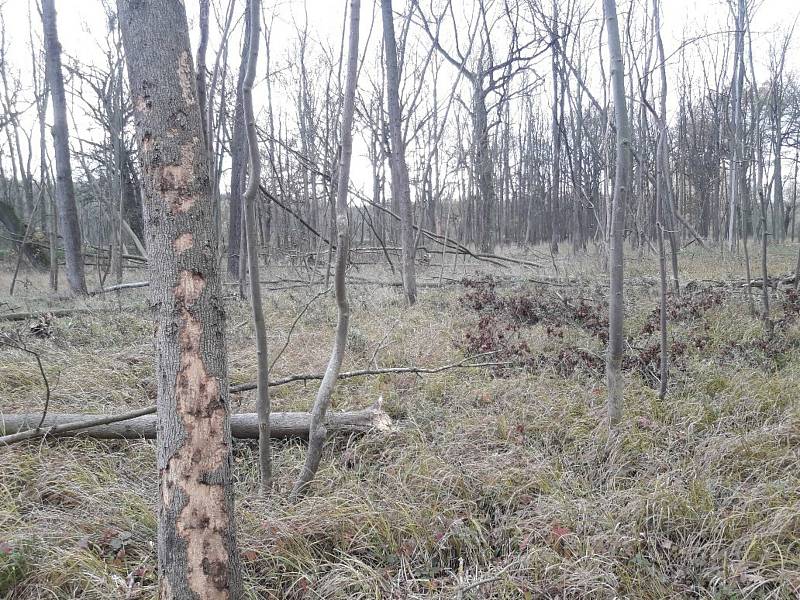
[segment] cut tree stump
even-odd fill
[[[154,439],[156,435],[156,414],[149,414],[129,419],[85,428],[66,431],[56,431],[46,436],[83,436],[104,439],[134,439],[139,438]],[[358,411],[331,413],[326,420],[327,430],[332,434],[362,433],[369,431],[385,431],[391,428],[392,421],[388,414],[378,406]],[[310,421],[310,413],[302,412],[277,412],[271,414],[271,438],[307,437]],[[29,430],[37,426],[41,418],[41,413],[0,415],[0,430],[8,435]],[[258,421],[256,413],[231,414],[231,427],[233,437],[243,439],[258,439]],[[41,429],[45,431],[50,427],[74,423],[94,418],[99,415],[56,413],[47,416]]]

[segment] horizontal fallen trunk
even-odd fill
[[[152,408],[137,411],[139,416],[100,424],[90,427],[75,427],[83,422],[88,423],[96,415],[55,413],[48,415],[37,435],[21,437],[38,425],[41,419],[41,413],[21,414],[8,414],[0,416],[0,431],[4,430],[9,443],[40,436],[70,436],[79,435],[103,439],[133,439],[140,438],[155,439],[157,430],[157,416],[151,413],[156,409]],[[364,410],[329,414],[326,423],[329,432],[349,434],[373,430],[384,431],[391,427],[391,418],[378,405]],[[270,415],[272,438],[307,437],[310,423],[310,412],[277,412]],[[258,439],[258,422],[256,413],[231,414],[231,428],[233,437],[244,439]],[[111,415],[104,419],[108,421],[116,417]],[[150,410],[150,414],[140,414]],[[6,438],[0,438],[0,442],[4,442]],[[69,430],[63,427],[69,425]]]
[[[38,318],[45,315],[49,315],[53,317],[59,318],[68,316],[111,312],[122,313],[133,310],[137,310],[136,306],[123,306],[122,308],[118,307],[74,308],[54,309],[42,309],[37,311],[8,313],[0,314],[0,321],[21,321]]]
[[[118,284],[110,286],[106,288],[97,290],[91,293],[92,296],[120,290],[140,288],[149,286],[149,281],[142,281],[138,282],[134,282]]]

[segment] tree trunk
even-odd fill
[[[63,239],[66,262],[67,278],[72,293],[84,295],[87,293],[85,278],[81,234],[71,169],[65,93],[61,65],[61,47],[58,38],[54,0],[42,0],[42,16],[46,53],[46,70],[52,97],[54,123],[52,129],[54,144],[56,168],[56,200],[59,216],[59,228]]]
[[[743,56],[744,50],[745,4],[744,0],[738,0],[738,11],[736,17],[736,41],[734,55],[734,73],[731,88],[733,123],[733,138],[731,142],[731,166],[729,184],[729,214],[728,237],[728,249],[732,252],[734,245],[734,232],[736,220],[736,203],[741,190],[739,184],[739,172],[742,168],[741,162],[742,142],[742,112],[741,99],[744,80],[744,60]],[[746,226],[742,234],[749,235]]]
[[[157,322],[155,338],[157,362],[158,462],[160,481],[158,528],[158,551],[161,599],[195,598],[232,599],[241,598],[241,582],[233,513],[232,460],[223,310],[213,227],[213,202],[206,147],[203,142],[202,119],[197,98],[185,9],[181,0],[118,0],[117,4],[128,68],[144,186],[144,209],[148,242],[151,301]]]
[[[398,198],[401,221],[402,268],[404,292],[408,302],[411,306],[416,302],[415,245],[408,169],[405,156],[405,146],[402,138],[401,123],[402,118],[399,97],[399,69],[391,0],[382,0],[383,31],[385,50],[387,94],[391,148],[390,160],[392,181],[392,194]]]
[[[560,87],[560,80],[558,64],[559,43],[558,0],[552,0],[553,17],[551,36],[551,67],[553,91],[551,114],[552,154],[551,165],[551,181],[549,197],[550,201],[550,250],[552,254],[557,254],[559,249],[560,233],[559,199],[561,175],[560,159],[561,155],[561,118],[559,108],[563,106],[565,90]]]
[[[667,149],[667,141],[668,131],[666,121],[666,105],[667,91],[666,62],[661,31],[660,1],[653,0],[654,25],[658,55],[661,89],[658,122],[659,128],[656,155],[656,221],[659,261],[660,298],[659,307],[660,337],[660,375],[659,398],[664,399],[667,393],[669,373],[669,361],[667,307],[667,285],[666,262],[664,239],[664,194],[668,189],[670,174],[668,166]],[[673,260],[677,256],[673,244]],[[677,272],[675,272],[676,289],[677,293]]]
[[[306,491],[307,486],[313,479],[318,469],[326,436],[325,417],[340,370],[345,352],[350,313],[345,280],[349,249],[349,222],[347,208],[347,200],[352,152],[352,132],[358,71],[360,0],[350,0],[350,28],[347,71],[342,110],[341,135],[341,148],[337,178],[336,204],[331,208],[335,218],[337,236],[336,261],[334,280],[338,317],[333,347],[326,370],[315,399],[309,431],[309,446],[304,466],[291,494],[291,499],[296,499]]]
[[[489,139],[488,114],[485,96],[480,84],[483,78],[477,77],[473,83],[473,127],[475,164],[477,171],[477,179],[479,194],[478,238],[481,251],[485,253],[491,253],[493,248],[494,218],[494,192],[493,169]]]
[[[236,103],[234,113],[234,121],[231,143],[231,175],[229,205],[228,240],[228,275],[234,279],[239,279],[241,262],[243,232],[242,227],[242,172],[246,164],[246,154],[247,150],[242,91],[247,57],[250,26],[249,10],[245,12],[245,23],[244,42],[242,52],[242,60],[239,70],[237,82]]]
[[[260,0],[249,0],[248,7],[251,23],[248,44],[248,59],[246,65],[246,73],[242,88],[247,142],[250,164],[249,180],[244,196],[246,245],[249,267],[250,294],[256,338],[258,379],[256,404],[259,422],[259,463],[262,493],[268,493],[272,485],[272,462],[270,442],[270,400],[268,380],[269,372],[267,339],[259,276],[258,243],[256,231],[256,215],[255,204],[259,189],[261,172],[261,163],[257,140],[256,128],[252,97],[252,91],[257,65],[260,30]]]
[[[614,105],[616,129],[616,162],[610,234],[610,249],[609,336],[607,352],[606,371],[608,383],[608,416],[610,425],[614,426],[621,420],[623,404],[623,384],[622,377],[624,298],[623,294],[624,226],[625,207],[628,194],[629,176],[631,161],[630,150],[630,128],[626,106],[624,83],[624,70],[615,0],[604,0],[605,17],[608,33],[608,47],[612,93]]]

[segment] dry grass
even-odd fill
[[[675,374],[669,397],[664,402],[637,373],[627,379],[625,424],[611,437],[603,424],[604,385],[601,374],[581,370],[567,379],[548,369],[537,373],[514,369],[501,378],[482,370],[342,381],[333,400],[335,409],[365,407],[381,394],[398,425],[394,432],[330,442],[312,494],[295,506],[284,500],[301,465],[304,448],[299,442],[281,442],[276,446],[277,492],[270,501],[258,497],[254,447],[243,442],[236,445],[237,513],[247,598],[458,598],[631,598],[796,598],[800,592],[800,404],[800,332],[795,325],[780,330],[780,352],[748,346],[731,353],[730,345],[760,339],[762,325],[749,315],[743,295],[736,293],[698,319],[676,325],[672,338],[686,341],[707,325],[708,346],[691,350]],[[14,446],[0,452],[0,598],[125,598],[154,598],[156,474],[152,443],[64,439]],[[36,340],[19,325],[27,342],[40,353],[53,385],[53,411],[111,412],[151,402],[152,376],[149,315],[142,290],[124,292],[123,305],[135,308],[57,319],[52,337]],[[474,328],[478,317],[460,306],[461,286],[422,290],[419,305],[407,310],[397,289],[361,285],[350,290],[354,309],[346,368],[364,368],[373,358],[381,366],[444,364],[461,358],[463,333]],[[329,296],[311,305],[276,368],[276,375],[323,369],[336,314]],[[36,364],[19,352],[0,348],[0,408],[6,412],[38,410],[43,397]],[[227,305],[230,382],[250,381],[256,372],[248,306],[231,298]],[[271,348],[282,346],[288,328],[312,292],[298,289],[266,294]],[[685,252],[681,265],[685,280],[742,278],[741,263],[712,254]],[[558,275],[583,282],[557,291],[575,297],[604,295],[595,257],[560,258]],[[633,332],[656,305],[655,287],[629,286],[628,329]],[[275,389],[275,410],[307,408],[317,387],[299,384]],[[45,307],[44,282],[33,276],[20,297],[0,299],[23,309]],[[790,273],[797,248],[771,249],[771,273]],[[634,255],[627,268],[632,278],[653,278],[654,257]],[[532,347],[555,349],[538,326],[524,332]],[[521,282],[511,288],[531,294],[553,294],[548,288]],[[89,307],[115,307],[115,298],[88,300]],[[584,334],[573,326],[565,339],[584,340]],[[241,396],[241,410],[250,409],[251,395]],[[373,279],[382,276],[375,269],[356,274]],[[7,273],[1,274],[0,289],[7,289]],[[514,270],[520,280],[532,274]]]

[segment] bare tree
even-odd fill
[[[667,307],[667,285],[666,262],[664,239],[664,202],[665,188],[670,177],[667,156],[667,144],[666,105],[667,83],[664,49],[661,34],[661,20],[659,0],[653,0],[653,15],[661,81],[660,111],[658,115],[658,129],[656,155],[656,231],[658,245],[660,293],[659,308],[660,338],[660,379],[659,396],[663,399],[667,392],[669,372],[669,361]]]
[[[624,218],[627,201],[631,160],[630,128],[626,106],[624,78],[624,68],[617,17],[616,0],[603,0],[608,41],[609,64],[616,130],[616,160],[610,235],[610,249],[609,334],[606,367],[608,391],[608,422],[613,426],[621,421],[623,405],[623,386],[622,375],[624,300],[623,280],[624,268]]]
[[[386,89],[389,117],[389,129],[391,144],[391,152],[389,158],[391,166],[392,192],[398,199],[401,222],[402,272],[405,296],[410,305],[415,304],[417,292],[415,266],[416,242],[413,229],[413,217],[410,194],[409,176],[401,127],[402,120],[399,93],[399,70],[392,9],[392,0],[381,0],[386,68]]]
[[[423,12],[418,0],[412,0],[419,15],[424,30],[437,50],[470,83],[472,104],[469,109],[473,125],[473,143],[474,167],[479,200],[479,218],[474,221],[479,225],[479,245],[483,253],[490,252],[495,243],[497,222],[496,189],[491,147],[491,131],[500,121],[489,120],[492,110],[500,114],[511,93],[510,84],[536,58],[547,50],[538,48],[540,41],[536,36],[523,42],[519,26],[519,9],[506,3],[502,13],[507,22],[509,41],[506,56],[498,56],[494,48],[492,31],[494,23],[488,15],[488,3],[483,0],[477,2],[477,24],[475,28],[470,25],[466,47],[462,48],[458,29],[454,31],[454,51],[448,51],[441,43],[442,22],[453,15],[452,0],[448,0],[443,11],[433,19],[436,28],[431,26],[431,20]],[[473,46],[477,46],[477,57],[471,58]],[[492,93],[499,97],[496,102],[492,103]],[[474,67],[467,66],[471,59],[474,63]]]
[[[741,192],[740,183],[743,138],[742,113],[742,91],[745,73],[744,62],[744,49],[745,29],[747,20],[745,0],[738,0],[738,8],[734,15],[736,24],[733,75],[731,86],[732,118],[733,122],[732,133],[729,184],[728,247],[731,252],[734,246],[734,238],[738,196]],[[745,230],[742,235],[748,235]]]
[[[334,282],[338,316],[333,347],[326,370],[315,399],[309,431],[309,446],[304,466],[291,494],[295,499],[304,493],[308,484],[312,481],[318,469],[327,432],[325,425],[325,416],[330,405],[332,393],[338,377],[345,351],[350,314],[345,280],[349,249],[349,222],[347,206],[350,167],[352,155],[352,132],[358,71],[360,0],[350,0],[349,38],[346,79],[342,109],[341,141],[335,210],[337,240]]]
[[[63,77],[61,69],[61,48],[58,37],[54,0],[42,0],[42,18],[46,51],[47,76],[52,98],[54,123],[52,130],[55,151],[56,173],[56,198],[59,215],[59,224],[65,250],[67,278],[71,291],[76,294],[87,294],[85,277],[81,233],[75,196],[70,159],[69,138]]]
[[[148,240],[151,301],[156,315],[156,379],[158,383],[157,407],[159,424],[158,465],[160,476],[158,546],[161,598],[241,598],[241,584],[233,515],[231,438],[223,311],[212,218],[212,197],[206,148],[203,142],[202,119],[197,98],[185,9],[181,0],[118,0],[117,4],[127,60],[141,164]]]
[[[272,487],[272,464],[270,440],[270,409],[268,352],[265,321],[261,295],[255,203],[259,190],[261,170],[261,161],[258,146],[252,95],[252,91],[255,78],[260,40],[260,0],[249,0],[250,22],[247,63],[244,67],[246,71],[242,91],[244,114],[250,165],[249,178],[243,200],[245,209],[246,241],[249,270],[250,294],[256,338],[258,373],[257,399],[256,403],[259,425],[259,461],[262,491],[266,494]]]
[[[231,144],[231,174],[229,204],[228,245],[228,273],[232,278],[239,279],[243,277],[241,266],[247,256],[241,243],[244,235],[242,228],[243,219],[242,210],[242,195],[243,173],[246,163],[246,154],[247,150],[242,91],[248,50],[249,31],[251,27],[250,12],[246,10],[244,40],[241,54],[242,58],[238,74]]]

